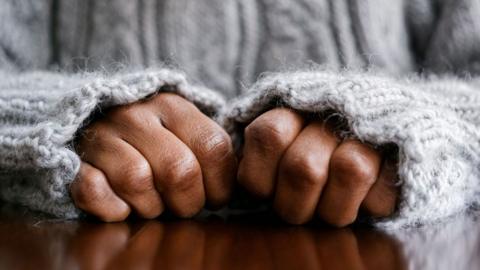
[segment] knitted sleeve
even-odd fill
[[[392,217],[377,222],[378,226],[393,227],[406,226],[433,222],[464,210],[480,202],[480,93],[480,85],[472,81],[468,82],[452,78],[420,79],[396,79],[365,73],[338,73],[322,71],[307,71],[268,75],[259,81],[243,96],[234,101],[224,119],[227,129],[241,137],[243,127],[265,111],[277,106],[286,106],[299,111],[311,113],[334,112],[343,116],[352,135],[363,142],[367,142],[379,146],[390,144],[398,145],[399,165],[398,174],[401,196],[396,213]]]
[[[181,73],[167,69],[150,69],[137,72],[110,75],[90,74],[69,75],[45,72],[14,73],[0,72],[0,200],[24,205],[34,210],[42,211],[63,218],[76,218],[81,212],[75,208],[69,195],[68,186],[77,174],[81,161],[73,150],[72,141],[94,112],[112,106],[130,103],[159,92],[174,92],[193,102],[206,114],[213,117],[224,105],[224,98],[213,91],[189,83]]]

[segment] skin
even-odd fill
[[[237,167],[237,162],[230,137],[223,129],[196,108],[193,104],[174,94],[163,93],[145,101],[114,108],[107,112],[104,117],[88,126],[76,147],[77,153],[81,155],[82,163],[78,176],[71,186],[71,194],[76,206],[104,221],[110,222],[124,220],[133,212],[144,218],[156,218],[167,208],[179,217],[191,217],[200,211],[205,204],[213,208],[223,206],[230,197]]]
[[[372,216],[381,217],[390,215],[394,210],[397,194],[394,183],[396,168],[382,157],[381,153],[370,146],[354,140],[340,141],[323,121],[307,121],[299,113],[286,109],[274,109],[263,114],[246,127],[242,158],[237,171],[237,163],[231,140],[223,129],[197,109],[193,104],[174,94],[162,93],[148,100],[114,108],[107,112],[104,117],[88,126],[76,147],[82,159],[82,165],[78,176],[71,186],[72,198],[78,207],[104,221],[110,222],[124,220],[133,212],[144,218],[156,218],[167,208],[179,217],[191,217],[200,211],[205,204],[213,208],[221,207],[229,200],[235,178],[246,189],[256,196],[272,200],[274,208],[280,217],[289,223],[300,224],[319,218],[335,226],[345,226],[355,221],[360,210]]]
[[[317,217],[334,226],[342,227],[350,224],[356,220],[360,210],[373,217],[385,217],[393,214],[397,197],[397,188],[394,184],[396,169],[392,162],[383,158],[381,153],[370,146],[355,140],[340,141],[335,135],[330,126],[323,121],[307,121],[299,114],[289,109],[279,108],[267,112],[257,118],[246,127],[244,137],[243,157],[239,164],[238,181],[246,189],[258,197],[272,200],[274,208],[280,217],[291,224],[303,224]]]

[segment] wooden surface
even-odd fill
[[[0,269],[251,269],[407,269],[411,264],[409,250],[395,237],[373,229],[359,227],[340,229],[334,229],[321,225],[297,226],[288,226],[268,214],[243,215],[220,219],[214,216],[199,218],[192,220],[161,219],[152,221],[137,220],[133,219],[122,223],[104,224],[93,220],[73,221],[50,220],[17,207],[2,205],[0,213]],[[478,269],[476,262],[465,256],[465,260],[470,260],[471,269]],[[472,254],[480,255],[476,249]]]

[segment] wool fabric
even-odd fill
[[[19,204],[63,218],[76,218],[82,213],[73,204],[68,188],[79,170],[80,158],[74,151],[74,141],[94,116],[111,107],[132,103],[160,92],[174,92],[192,102],[231,133],[237,143],[241,143],[243,128],[263,112],[281,106],[316,115],[331,113],[341,116],[346,124],[344,133],[379,148],[393,144],[398,150],[398,184],[401,194],[396,213],[387,219],[373,221],[379,226],[393,228],[432,223],[477,206],[480,201],[480,41],[480,2],[473,0],[225,0],[87,0],[0,0],[0,199]]]

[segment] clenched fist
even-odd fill
[[[336,226],[344,226],[356,221],[359,210],[363,210],[368,214],[375,217],[384,217],[390,215],[394,210],[397,197],[397,188],[394,183],[397,168],[388,160],[383,158],[380,152],[368,145],[355,140],[340,141],[335,135],[329,125],[322,121],[308,121],[299,114],[287,109],[274,109],[261,115],[246,127],[244,137],[243,157],[239,165],[238,180],[247,190],[261,198],[271,198],[276,212],[286,221],[296,224],[304,223],[316,217]]]
[[[75,148],[83,160],[78,177],[71,185],[72,198],[78,207],[104,221],[119,221],[124,219],[133,211],[141,217],[153,218],[161,214],[166,207],[178,216],[188,217],[197,213],[206,204],[215,207],[225,204],[229,199],[236,172],[236,159],[230,137],[223,129],[197,109],[193,104],[174,94],[162,93],[148,100],[114,108],[106,112],[104,117],[88,126]]]

